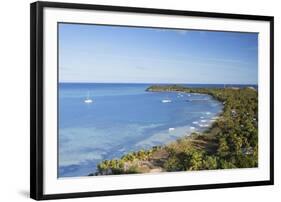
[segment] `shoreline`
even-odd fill
[[[154,146],[150,149],[136,151],[126,154],[119,159],[105,160],[97,164],[97,173],[90,173],[89,176],[102,175],[141,173],[172,171],[199,170],[218,169],[244,167],[257,167],[257,140],[249,145],[243,144],[240,137],[233,137],[234,142],[226,138],[227,135],[222,134],[222,129],[230,129],[223,127],[227,119],[230,123],[232,118],[237,118],[235,114],[239,114],[233,109],[229,109],[230,101],[235,103],[235,99],[229,99],[235,96],[239,99],[249,101],[248,94],[250,95],[250,101],[256,97],[256,101],[252,104],[257,105],[257,93],[255,90],[248,88],[239,89],[235,88],[229,88],[225,89],[219,88],[210,89],[202,88],[189,88],[184,86],[174,85],[164,85],[159,86],[155,85],[147,88],[146,92],[161,92],[194,93],[207,94],[223,104],[222,112],[215,116],[209,127],[200,132],[190,132],[190,134],[185,134],[174,141],[161,146]],[[242,163],[233,161],[233,156],[242,159]],[[255,117],[256,123],[257,127],[257,117]],[[229,119],[229,112],[232,113]],[[238,105],[239,110],[242,105]],[[243,156],[248,158],[243,160]]]

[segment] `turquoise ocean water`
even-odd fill
[[[59,146],[59,160],[58,177],[68,177],[85,176],[92,172],[96,172],[96,165],[102,160],[107,159],[118,158],[131,151],[149,148],[156,145],[162,145],[177,139],[194,131],[201,131],[207,128],[215,118],[222,110],[222,104],[215,100],[210,95],[166,92],[146,92],[145,90],[151,84],[103,84],[81,83],[59,83],[59,111],[58,115],[59,121],[59,129],[58,134]],[[221,87],[221,85],[187,85],[193,87]],[[93,99],[92,103],[88,104],[83,101],[88,98]],[[162,100],[171,100],[171,102],[163,103]]]

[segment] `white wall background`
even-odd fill
[[[2,0],[0,6],[0,117],[0,201],[14,201],[18,202],[30,200],[29,197],[29,6],[30,0],[19,0],[7,1]],[[76,199],[71,199],[67,201],[89,201],[93,200],[100,202],[152,201],[194,201],[198,202],[203,201],[225,201],[229,202],[236,201],[277,201],[281,194],[280,177],[281,163],[280,155],[281,151],[281,137],[280,139],[281,125],[279,122],[281,119],[281,92],[277,86],[281,86],[281,71],[279,67],[281,63],[279,56],[281,53],[281,43],[280,39],[281,33],[281,16],[279,0],[256,0],[252,1],[248,0],[188,0],[174,0],[170,1],[156,0],[136,0],[132,1],[126,0],[85,0],[81,1],[77,0],[70,0],[76,3],[106,4],[111,5],[176,9],[201,11],[222,12],[245,14],[270,15],[275,16],[275,128],[275,186],[269,186],[209,190],[166,193],[149,194],[92,198]]]

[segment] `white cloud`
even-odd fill
[[[159,28],[155,29],[151,29],[157,32],[172,32],[176,33],[180,35],[186,35],[189,31],[190,30],[176,29],[166,29],[164,28],[160,29],[162,28]]]
[[[186,35],[188,32],[188,30],[176,30],[174,31],[181,35]]]

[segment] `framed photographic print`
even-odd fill
[[[39,200],[110,195],[161,192],[249,186],[273,185],[273,32],[273,16],[262,16],[158,9],[47,2],[36,2],[31,4],[31,177],[31,198]]]

